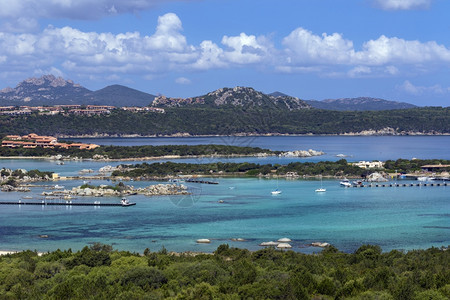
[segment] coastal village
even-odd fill
[[[106,115],[110,114],[113,110],[120,110],[127,111],[135,113],[143,112],[160,113],[165,113],[164,108],[150,107],[120,107],[104,105],[54,105],[52,106],[4,106],[0,107],[0,115],[15,116],[30,115],[34,113],[41,115],[56,115],[60,114],[65,115],[83,115],[87,116],[102,115]]]

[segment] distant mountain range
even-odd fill
[[[114,85],[106,87],[97,91],[91,91],[72,81],[50,75],[46,75],[39,78],[30,78],[21,82],[14,88],[7,88],[0,90],[0,106],[19,105],[37,106],[40,105],[55,105],[76,104],[85,105],[89,104],[94,105],[131,106],[148,106],[156,96],[149,94],[120,85]]]
[[[50,75],[45,75],[39,78],[30,78],[21,82],[14,88],[5,88],[0,91],[0,106],[21,105],[37,106],[42,105],[74,104],[109,105],[120,107],[127,106],[146,106],[150,105],[162,107],[180,107],[194,105],[212,107],[237,106],[244,108],[294,110],[316,108],[329,110],[350,111],[385,110],[413,108],[417,106],[411,104],[368,97],[333,99],[327,99],[322,101],[312,100],[303,100],[278,92],[265,94],[249,87],[222,88],[202,96],[189,98],[170,98],[163,96],[157,96],[119,85],[112,85],[96,91],[91,91],[72,81]]]
[[[356,98],[351,98],[329,99],[324,100],[320,101],[314,100],[306,100],[304,101],[313,107],[317,108],[330,110],[349,111],[373,111],[384,110],[403,109],[407,109],[417,107],[415,105],[403,102],[391,101],[386,100],[377,98],[365,97],[358,97]]]
[[[315,100],[305,100],[303,101],[312,107],[320,109],[343,111],[373,111],[386,110],[403,109],[407,109],[417,107],[415,105],[403,102],[391,101],[378,98],[364,97],[358,97],[356,98],[325,99],[321,101]],[[274,92],[269,95],[280,97],[281,96],[288,96],[280,92]]]

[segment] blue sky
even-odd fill
[[[15,86],[25,78],[51,74],[70,79],[94,91],[112,84],[122,84],[148,93],[179,97],[198,96],[222,87],[249,86],[266,93],[278,91],[304,99],[321,99],[367,96],[407,102],[422,106],[450,106],[450,0],[189,0],[59,0],[0,0],[0,87]]]

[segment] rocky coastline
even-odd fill
[[[256,137],[279,136],[446,136],[450,135],[450,132],[442,132],[432,131],[428,132],[412,131],[400,131],[394,128],[386,127],[386,128],[375,130],[376,129],[365,130],[357,132],[346,132],[338,134],[329,134],[323,133],[319,134],[315,133],[293,134],[287,133],[279,133],[275,132],[271,133],[263,133],[265,134],[246,132],[236,133],[227,135],[215,134],[198,135],[185,132],[179,132],[172,134],[150,135],[128,134],[117,134],[99,133],[75,135],[57,135],[58,138],[155,138],[178,137]]]

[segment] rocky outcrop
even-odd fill
[[[113,188],[106,186],[100,186],[95,188],[85,187],[87,188],[75,187],[68,191],[63,191],[64,194],[76,196],[98,197],[119,196],[138,194],[149,196],[174,195],[185,195],[189,194],[187,187],[183,185],[171,184],[159,184],[155,185],[151,185],[147,187],[143,188],[135,188],[131,186],[128,186],[123,189],[119,189]]]
[[[249,108],[256,108],[254,107],[269,109],[295,110],[302,109],[307,109],[312,108],[304,101],[298,98],[285,95],[278,95],[274,96],[265,94],[250,87],[242,87],[238,86],[233,88],[221,88],[199,97],[185,98],[170,98],[163,96],[156,97],[151,106],[176,107],[195,105],[206,105],[212,107],[218,107],[226,105]]]
[[[25,187],[18,186],[20,187],[16,187],[9,185],[5,184],[4,186],[3,184],[1,191],[6,192],[30,192],[31,190],[29,188]]]
[[[370,182],[386,182],[389,180],[385,178],[385,174],[379,173],[380,172],[376,172],[371,174],[367,177],[367,181]]]
[[[280,154],[280,156],[287,157],[307,157],[320,156],[326,154],[323,152],[310,149],[308,150],[299,150],[284,152]]]

